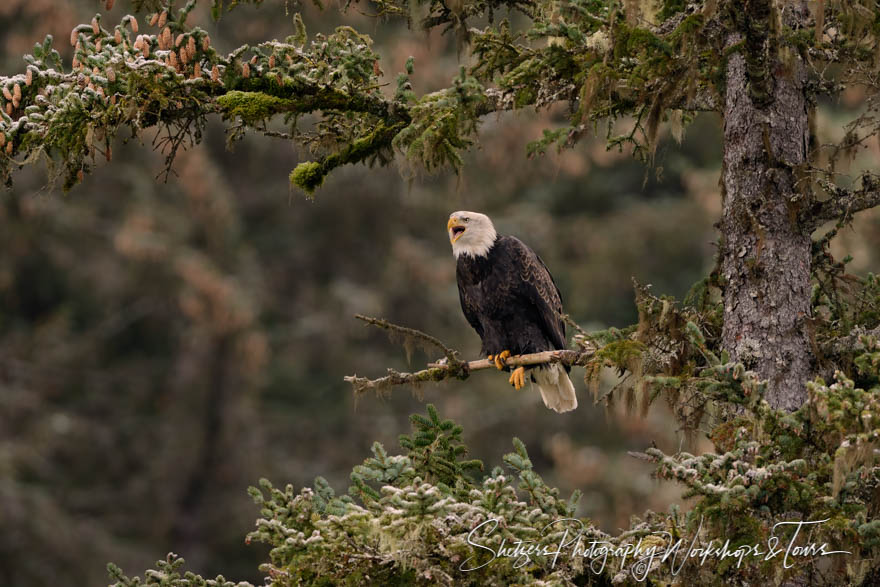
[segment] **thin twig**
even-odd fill
[[[827,181],[820,182],[826,191],[831,194],[831,198],[814,204],[804,212],[805,216],[804,220],[808,226],[816,227],[824,222],[840,218],[847,220],[855,213],[880,205],[880,191],[876,186],[875,179],[865,174],[862,179],[864,186],[862,190],[848,190],[839,187]]]
[[[435,337],[416,329],[402,326],[395,324],[383,319],[357,314],[354,317],[371,325],[422,340],[436,347],[442,351],[450,363],[457,364],[462,363],[457,351],[448,347],[441,341]]]
[[[277,131],[275,131],[268,129],[260,129],[259,133],[260,132],[265,136],[287,140],[295,140],[295,136],[294,134]]]
[[[633,451],[627,451],[628,456],[641,460],[649,462],[655,462],[658,460],[652,456],[645,453]]]
[[[580,334],[586,337],[589,337],[589,334],[574,321],[569,314],[561,314],[560,316],[563,321],[574,329]]]

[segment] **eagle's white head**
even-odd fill
[[[451,214],[447,226],[448,233],[452,247],[454,256],[457,258],[464,254],[479,257],[485,257],[494,244],[497,234],[492,222],[486,215],[480,213],[467,211],[456,211]]]

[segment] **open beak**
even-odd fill
[[[450,235],[450,239],[453,244],[462,236],[465,231],[465,226],[459,223],[457,218],[451,217],[448,222],[447,227]]]

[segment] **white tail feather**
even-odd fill
[[[562,365],[555,363],[545,367],[539,367],[533,371],[535,381],[540,391],[545,406],[557,412],[561,413],[577,409],[577,400],[574,387]]]

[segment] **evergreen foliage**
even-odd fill
[[[616,537],[599,531],[586,519],[575,519],[579,494],[565,500],[534,471],[524,444],[514,437],[514,451],[503,458],[509,473],[498,467],[481,480],[473,476],[483,463],[467,459],[460,426],[442,418],[430,404],[425,415],[411,415],[412,433],[399,438],[405,453],[392,456],[377,442],[370,457],[352,471],[349,495],[337,496],[323,478],[298,493],[289,484],[283,491],[264,481],[250,492],[262,510],[257,530],[247,538],[272,545],[271,562],[261,567],[274,585],[315,584],[599,584],[633,582],[647,574],[654,581],[688,580],[700,584],[809,578],[813,584],[871,584],[879,544],[876,520],[878,472],[873,460],[880,436],[880,343],[874,335],[861,335],[851,349],[851,372],[836,371],[830,384],[819,378],[807,385],[808,400],[795,413],[773,409],[764,399],[768,383],[718,350],[716,305],[700,283],[688,298],[699,305],[679,307],[672,299],[652,296],[645,288],[636,287],[641,323],[631,329],[579,334],[574,340],[600,346],[587,368],[588,375],[607,365],[628,373],[634,381],[625,381],[604,398],[609,404],[625,393],[630,407],[641,401],[643,410],[664,394],[684,430],[706,432],[714,443],[716,452],[667,454],[654,447],[634,456],[656,463],[656,477],[681,483],[694,506],[685,512],[674,506],[666,513],[648,512]],[[596,541],[610,547],[671,547],[683,538],[682,553],[633,567],[633,559],[609,557],[604,567],[585,557],[569,539],[580,531],[584,545]],[[844,559],[808,558],[787,567],[781,562],[794,530],[776,525],[780,522],[823,522],[809,529],[809,540]],[[688,544],[721,546],[725,541],[740,555],[704,564],[684,556]],[[175,576],[170,585],[195,585],[202,578],[178,574],[179,559],[171,556],[143,578]],[[499,548],[521,542],[552,554],[523,556],[501,557]],[[775,544],[784,545],[773,558],[749,556],[750,548]],[[111,566],[120,585],[137,584]]]
[[[609,536],[576,515],[579,493],[565,500],[534,470],[523,442],[513,439],[514,451],[504,456],[505,466],[478,480],[470,472],[482,464],[463,460],[468,449],[460,442],[461,427],[441,419],[433,406],[427,405],[427,415],[412,415],[412,434],[400,437],[404,453],[391,456],[379,442],[372,446],[373,455],[352,471],[349,495],[337,496],[324,479],[316,478],[314,488],[276,488],[265,479],[249,491],[262,512],[256,528],[246,539],[271,545],[270,562],[260,567],[272,585],[325,584],[362,585],[444,584],[487,585],[532,584],[602,584],[635,582],[645,572],[653,582],[681,580],[705,585],[739,581],[762,583],[806,576],[815,584],[870,584],[879,545],[876,519],[878,472],[873,456],[880,439],[880,384],[880,343],[873,337],[862,337],[856,362],[861,376],[874,380],[875,385],[862,389],[840,372],[832,384],[817,380],[808,385],[809,401],[795,413],[773,410],[761,398],[764,385],[740,365],[719,361],[710,368],[716,386],[725,391],[718,404],[748,407],[712,431],[717,453],[667,455],[653,447],[640,456],[657,463],[656,476],[683,484],[694,501],[690,511],[648,512],[617,536]],[[212,582],[180,570],[183,560],[172,554],[141,578],[128,578],[112,563],[109,568],[116,585],[234,585],[220,576]],[[779,522],[825,521],[809,530],[809,542],[827,545],[826,551],[847,551],[846,560],[789,556],[797,563],[786,569],[781,561],[793,531],[774,526]],[[745,552],[753,545],[767,546],[775,535],[783,549],[774,557],[735,556],[706,564],[686,556],[687,545],[729,544],[729,551]],[[612,547],[641,544],[641,555],[625,558],[609,556],[603,566],[584,554],[593,541]],[[661,560],[660,555],[641,567],[633,565],[651,546],[670,547],[683,538],[677,559]],[[500,548],[512,549],[518,543],[544,550],[525,554]],[[805,530],[793,544],[803,545]],[[580,552],[574,542],[581,535]]]

